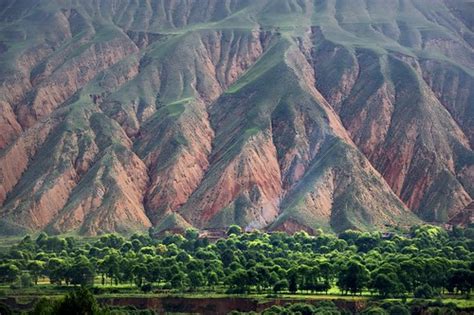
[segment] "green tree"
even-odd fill
[[[42,274],[44,270],[44,266],[45,264],[43,261],[35,260],[28,263],[27,268],[29,271],[32,277],[35,284],[36,286],[38,282],[38,279]]]
[[[231,249],[227,249],[222,253],[221,258],[223,264],[225,268],[226,267],[230,266],[231,263],[234,262],[235,258],[234,253]]]
[[[313,288],[314,291],[319,292],[326,292],[324,293],[328,294],[328,292],[331,288],[331,284],[328,282],[327,281],[320,283],[316,283]]]
[[[115,234],[108,234],[100,237],[98,244],[99,247],[106,248],[120,249],[123,245],[125,241],[123,237]]]
[[[73,291],[67,294],[63,300],[58,305],[56,314],[81,315],[96,315],[108,313],[106,311],[101,309],[98,304],[96,300],[90,291],[86,288],[81,288]]]
[[[35,244],[32,239],[30,235],[26,235],[20,242],[17,247],[23,250],[25,250],[29,252],[34,252],[35,250]]]
[[[334,269],[332,265],[328,261],[324,261],[320,263],[319,264],[319,268],[320,274],[324,280],[324,281],[328,283],[332,282],[334,275]]]
[[[383,309],[377,306],[373,306],[368,308],[361,313],[361,315],[387,315],[387,312]]]
[[[346,241],[349,245],[354,245],[356,241],[361,234],[361,232],[353,230],[347,230],[339,234],[339,238]]]
[[[350,293],[355,294],[362,291],[363,288],[367,286],[369,279],[369,273],[367,269],[363,265],[356,261],[351,261],[340,270],[337,284],[343,293],[352,292]]]
[[[450,271],[450,275],[448,279],[448,286],[454,288],[458,291],[468,296],[472,289],[474,284],[474,272],[470,270],[466,269],[455,269]]]
[[[147,276],[147,272],[148,272],[147,268],[144,264],[140,263],[141,264],[137,264],[132,267],[132,273],[134,277],[135,283],[138,287],[141,287],[143,283],[144,278]]]
[[[208,273],[207,278],[207,283],[211,288],[218,284],[219,282],[219,278],[216,272],[212,271]]]
[[[241,235],[242,233],[242,228],[240,226],[236,225],[230,225],[226,233],[228,236],[235,235]]]
[[[328,315],[341,315],[341,313],[335,304],[331,301],[323,301],[316,304],[315,314]]]
[[[58,314],[58,309],[59,303],[56,301],[51,299],[45,298],[41,298],[35,305],[34,309],[28,314],[33,315],[53,315]]]
[[[33,285],[33,281],[31,275],[28,273],[25,272],[21,274],[19,281],[21,287],[24,288],[28,288],[32,286]]]
[[[226,282],[230,287],[231,290],[237,293],[243,293],[248,291],[248,285],[249,287],[248,278],[248,273],[244,270],[240,268],[234,271],[227,277]]]
[[[297,282],[298,284],[297,274],[294,272],[289,275],[288,285],[288,289],[290,293],[294,294],[297,292],[298,288]]]
[[[84,286],[89,285],[93,285],[95,273],[93,266],[85,256],[80,256],[74,263],[69,266],[67,273],[67,275],[70,280],[71,284]]]
[[[110,284],[113,284],[114,279],[116,284],[117,283],[120,276],[120,265],[121,261],[120,256],[117,251],[112,251],[109,255],[105,256],[105,258],[100,262],[101,268],[101,269],[107,276],[110,280]]]
[[[383,274],[377,274],[373,280],[372,279],[371,288],[372,288],[378,291],[379,295],[386,297],[391,294],[397,292],[397,284],[389,275]]]
[[[389,315],[409,315],[411,314],[409,309],[405,306],[400,304],[395,304],[397,305],[392,305],[388,310]]]
[[[49,278],[51,283],[60,285],[65,278],[67,273],[68,267],[65,261],[64,260],[59,258],[54,257],[50,259],[49,259],[45,267],[46,273],[46,274]]]
[[[189,278],[189,282],[192,289],[194,290],[198,288],[203,286],[205,283],[205,279],[202,273],[203,272],[198,271],[194,270],[196,271],[191,271],[188,276]]]
[[[276,295],[277,294],[285,289],[289,288],[289,284],[287,280],[285,279],[277,281],[273,287],[273,291]]]
[[[29,313],[32,315],[61,315],[65,314],[72,315],[106,315],[111,313],[107,310],[101,308],[92,294],[87,288],[82,287],[67,294],[63,299],[58,301],[47,299],[41,299],[35,306],[32,312]]]
[[[427,284],[425,284],[415,288],[414,293],[414,297],[417,298],[429,299],[435,297],[436,293],[435,292],[431,286]]]
[[[44,232],[41,232],[38,236],[35,241],[36,245],[40,248],[44,247],[45,244],[47,239],[48,239],[48,235]]]
[[[408,292],[413,292],[415,288],[421,284],[422,275],[423,267],[418,260],[408,259],[408,260],[400,262],[399,266],[400,272],[398,273],[400,281],[404,287]]]
[[[0,265],[0,283],[11,283],[17,280],[17,279],[20,274],[20,270],[16,265],[10,264],[4,264]]]
[[[355,243],[358,248],[359,252],[365,252],[365,253],[375,248],[379,245],[380,241],[380,236],[377,234],[367,233],[363,233],[356,239]]]
[[[317,312],[316,308],[313,305],[304,303],[296,303],[289,306],[288,309],[291,313],[292,314],[310,315],[317,314],[316,312]]]
[[[284,307],[276,305],[274,305],[269,308],[265,309],[262,313],[262,315],[290,315],[289,311],[284,308]]]
[[[181,290],[186,284],[186,274],[180,271],[172,276],[170,283],[170,284],[173,289]]]
[[[199,232],[198,230],[193,228],[188,228],[190,229],[186,229],[185,234],[185,239],[189,241],[190,240],[197,240],[199,236]]]
[[[58,252],[67,249],[68,245],[67,241],[65,239],[55,236],[53,237],[49,237],[47,241],[46,249],[51,251]]]

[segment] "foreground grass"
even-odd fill
[[[456,298],[448,298],[446,299],[442,299],[442,302],[446,304],[451,303],[455,304],[457,307],[462,308],[474,308],[474,299],[472,298],[468,299]]]

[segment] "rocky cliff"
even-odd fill
[[[408,225],[420,222],[470,221],[474,194],[474,52],[473,5],[471,1],[425,0],[378,1],[364,0],[151,0],[143,1],[121,0],[36,0],[32,1],[4,0],[0,7],[0,231],[5,234],[42,230],[58,233],[70,232],[91,235],[117,231],[125,233],[154,227],[158,230],[193,226],[199,228],[221,228],[235,223],[247,228],[294,231],[320,228],[337,231],[352,228],[368,230],[387,225]]]

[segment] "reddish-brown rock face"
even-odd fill
[[[8,0],[0,14],[0,225],[2,233],[23,233],[27,231],[75,232],[90,235],[141,230],[154,226],[158,229],[222,228],[235,223],[249,229],[298,230],[314,231],[319,228],[340,231],[348,228],[371,229],[388,225],[409,225],[423,220],[464,224],[471,219],[474,190],[474,129],[472,21],[462,13],[463,2],[432,0],[388,1],[343,1],[151,0],[144,6],[125,1],[88,0],[71,3],[41,1],[31,6]]]
[[[463,227],[467,227],[468,226],[474,222],[474,202],[471,202],[466,208],[459,212],[453,217],[451,219],[449,222],[450,224],[459,226]]]

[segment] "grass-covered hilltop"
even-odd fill
[[[133,235],[129,239],[113,234],[87,240],[70,237],[47,236],[43,233],[34,238],[27,236],[21,240],[2,247],[0,259],[0,304],[23,310],[39,314],[42,308],[60,308],[88,296],[99,310],[116,314],[138,313],[140,308],[147,308],[149,312],[184,312],[177,306],[171,307],[172,303],[148,304],[142,302],[151,299],[183,299],[182,305],[197,303],[204,297],[208,306],[223,299],[228,311],[258,311],[267,314],[297,314],[297,307],[328,309],[329,314],[347,314],[365,312],[364,314],[396,314],[391,309],[403,310],[402,314],[418,314],[416,310],[431,314],[468,314],[474,310],[474,302],[470,297],[474,279],[474,228],[456,229],[450,232],[431,226],[413,227],[410,231],[387,233],[348,231],[336,235],[319,232],[315,237],[301,231],[292,235],[279,232],[271,233],[252,232],[244,233],[238,226],[230,226],[227,236],[212,243],[197,231],[189,228],[184,235],[170,234],[159,240],[146,235]],[[224,299],[243,298],[259,300],[268,310],[245,304],[233,304]],[[80,286],[89,288],[99,303],[85,289],[77,291]],[[66,300],[60,297],[68,293]]]

